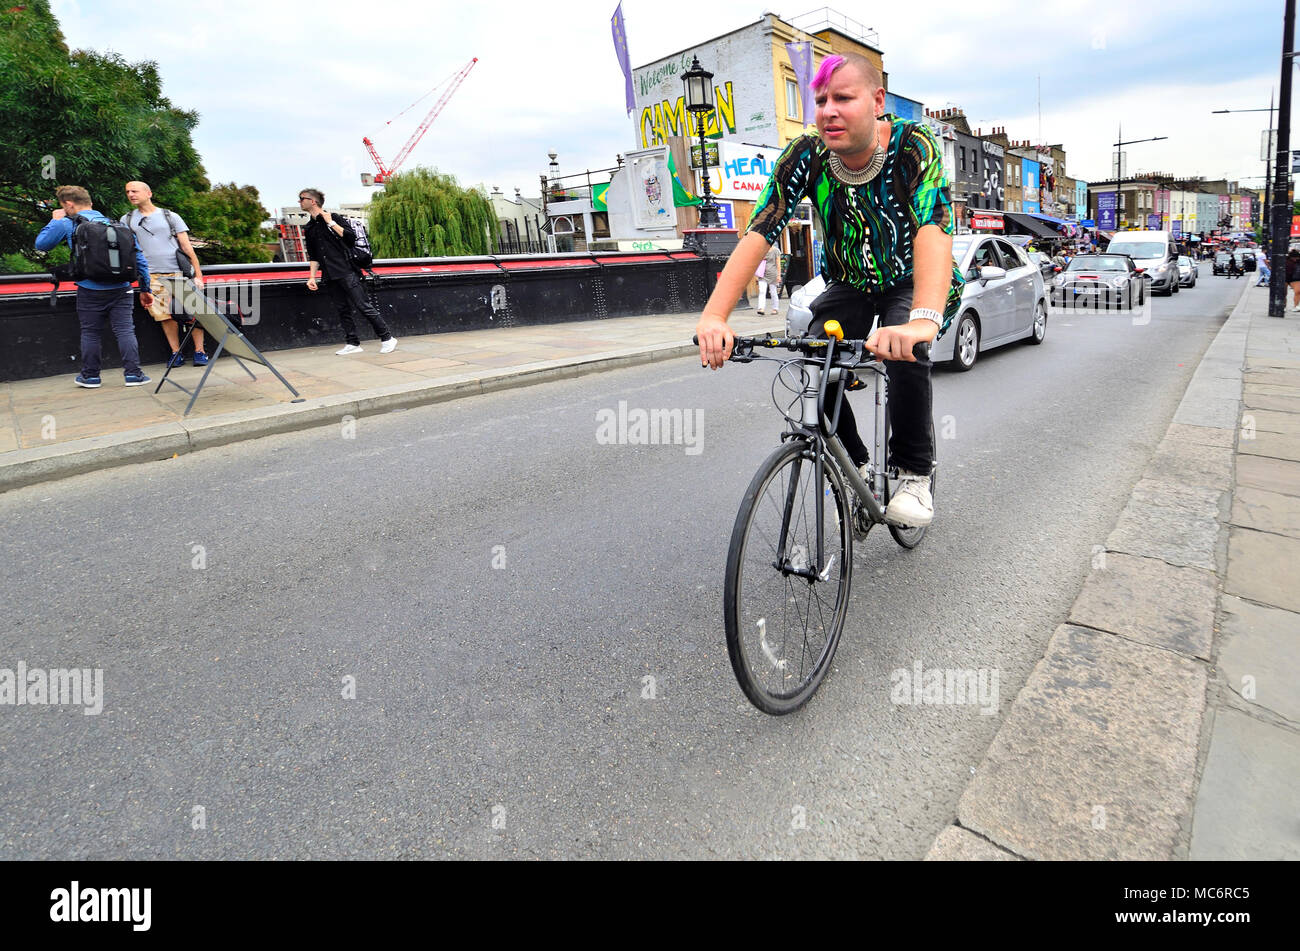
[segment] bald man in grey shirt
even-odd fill
[[[181,301],[172,301],[171,280],[182,277],[177,252],[185,254],[194,270],[193,282],[202,288],[203,277],[197,256],[188,236],[188,227],[178,214],[153,206],[151,188],[145,182],[133,181],[125,185],[126,195],[135,210],[122,218],[121,222],[131,227],[148,262],[154,303],[149,309],[150,315],[159,323],[171,350],[169,367],[179,367],[185,362],[180,350],[179,328],[173,314],[182,311]],[[201,326],[196,325],[193,332],[195,366],[207,365],[208,358],[204,350],[205,337]]]

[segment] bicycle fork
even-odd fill
[[[826,491],[822,489],[824,473],[824,457],[817,444],[808,444],[793,461],[791,477],[784,504],[778,549],[773,567],[785,575],[794,575],[812,581],[824,581],[828,579],[831,565],[825,565],[825,543],[824,524]],[[793,552],[787,551],[787,544],[790,538],[790,530],[800,483],[801,470],[810,454],[812,458],[814,483],[815,553],[804,552],[802,560],[797,557],[802,546],[793,545]]]

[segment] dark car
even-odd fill
[[[1128,308],[1145,303],[1146,283],[1129,256],[1124,254],[1097,254],[1075,256],[1064,271],[1056,276],[1050,287],[1050,298],[1053,305],[1071,308],[1082,307]]]
[[[1233,252],[1237,260],[1239,266],[1243,272],[1254,272],[1257,268],[1257,264],[1254,250],[1248,249],[1240,249]]]
[[[1212,265],[1212,275],[1226,275],[1228,272],[1228,263],[1232,252],[1220,251],[1215,253]]]

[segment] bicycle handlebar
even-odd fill
[[[753,348],[803,350],[810,358],[814,349],[823,351],[833,342],[836,350],[842,350],[856,357],[859,362],[865,358],[869,361],[879,361],[878,357],[866,350],[864,339],[834,341],[819,337],[780,337],[771,335],[747,337],[737,335],[733,339],[733,347],[730,359],[740,362],[748,362],[753,359]],[[916,345],[925,357],[929,356],[930,343],[923,342]],[[698,335],[693,335],[692,341],[695,345],[699,345]]]

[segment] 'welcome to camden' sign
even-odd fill
[[[766,18],[748,27],[633,70],[634,108],[631,118],[635,128],[636,146],[643,149],[666,143],[669,137],[676,136],[698,139],[697,118],[686,110],[682,78],[697,56],[702,66],[713,74],[715,109],[706,114],[706,138],[743,141],[776,141],[778,137],[773,104],[772,39],[761,30],[766,24]]]

